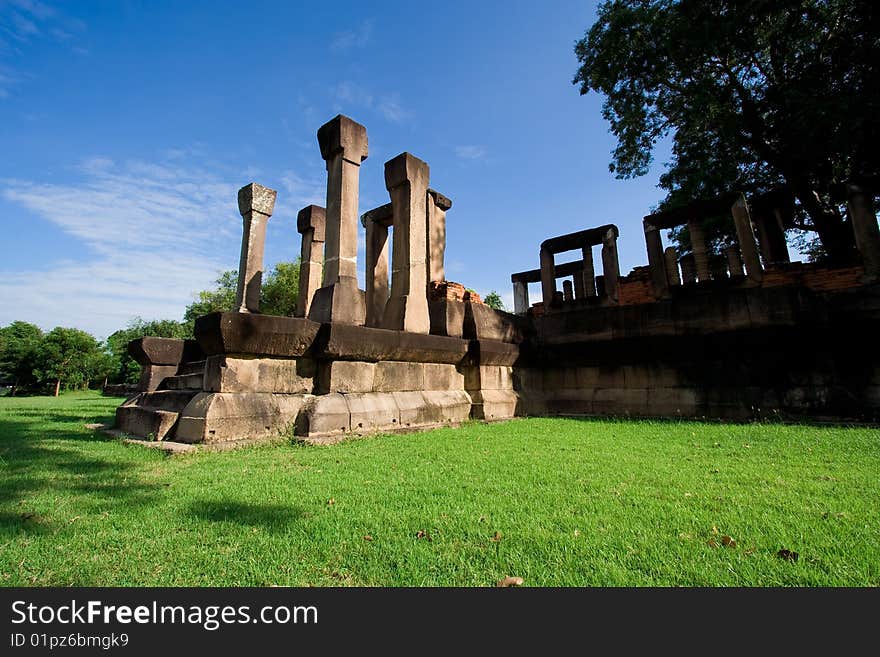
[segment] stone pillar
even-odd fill
[[[702,282],[710,280],[710,274],[707,243],[706,243],[703,229],[699,219],[692,219],[687,221],[690,237],[692,250],[695,262],[697,281]]]
[[[665,262],[661,236],[659,228],[649,222],[645,221],[644,228],[648,259],[651,275],[654,294],[657,299],[669,297],[667,277],[665,269]]]
[[[679,274],[677,253],[675,248],[670,246],[664,250],[664,255],[667,278],[667,281],[670,286],[681,286],[681,279]]]
[[[295,317],[307,317],[313,297],[321,282],[323,263],[323,252],[325,236],[325,209],[315,205],[311,205],[299,211],[297,218],[297,230],[302,235],[301,248],[299,290]]]
[[[614,304],[618,303],[618,290],[619,266],[616,242],[617,238],[616,229],[609,228],[602,239],[602,249],[601,253],[603,265],[603,272],[605,283],[605,288],[607,299]]]
[[[765,210],[760,214],[754,212],[754,221],[758,234],[758,242],[761,256],[765,265],[783,262],[790,262],[782,219],[781,212],[778,208],[769,213]]]
[[[581,277],[584,290],[587,297],[596,297],[595,274],[592,251],[592,245],[586,245],[582,247],[583,270]]]
[[[427,283],[445,280],[446,217],[446,213],[452,206],[452,201],[435,190],[428,189],[427,196],[427,249],[426,253],[427,265]]]
[[[563,281],[563,297],[564,301],[569,302],[574,300],[573,288],[573,284],[571,280],[567,279]]]
[[[584,299],[586,296],[584,281],[583,271],[579,271],[573,275],[574,291],[575,299]]]
[[[682,280],[683,284],[692,284],[697,281],[696,266],[693,254],[689,254],[682,257],[679,262],[681,270]]]
[[[853,229],[856,245],[860,253],[865,271],[865,282],[871,282],[880,280],[880,230],[873,206],[873,196],[871,192],[859,185],[851,183],[846,185],[848,211]]]
[[[387,221],[380,220],[373,212],[385,214],[387,205],[364,214],[361,219],[366,232],[366,325],[370,327],[381,327],[384,313],[389,296],[389,267],[388,226]]]
[[[515,314],[522,315],[526,315],[530,306],[529,302],[528,283],[524,281],[514,280],[513,283],[514,309]]]
[[[556,290],[555,267],[554,254],[546,249],[542,248],[540,252],[540,267],[541,275],[542,295],[544,311],[547,312],[553,304],[554,294]]]
[[[429,334],[430,326],[427,299],[427,238],[426,234],[427,190],[429,179],[429,167],[425,162],[408,153],[402,153],[385,164],[385,181],[392,200],[394,237],[393,241],[391,291],[383,318],[383,328]]]
[[[736,248],[734,247],[727,247],[724,252],[731,278],[739,277],[743,276],[743,265]]]
[[[358,216],[359,170],[361,162],[368,157],[368,141],[365,127],[342,115],[339,115],[318,129],[318,140],[322,157],[327,166],[326,238],[322,288],[316,291],[310,309],[309,318],[315,321],[363,325],[365,318],[364,294],[358,289],[356,260],[358,236],[357,226]]]
[[[746,276],[754,282],[761,282],[763,278],[763,271],[760,260],[754,233],[746,200],[744,194],[739,194],[731,209],[736,229],[740,249],[745,267]]]
[[[235,308],[239,312],[258,313],[259,309],[263,260],[267,222],[273,211],[277,192],[254,182],[240,189],[238,193],[238,206],[243,219],[243,231]]]

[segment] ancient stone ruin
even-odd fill
[[[610,224],[544,240],[539,249],[539,268],[512,274],[515,313],[492,310],[460,284],[445,280],[446,215],[453,201],[430,187],[429,164],[406,152],[385,163],[385,180],[391,201],[360,216],[366,235],[366,291],[358,288],[357,261],[359,170],[369,151],[365,126],[339,115],[318,130],[318,142],[327,170],[327,208],[312,205],[298,212],[297,229],[302,236],[299,302],[294,318],[260,315],[259,302],[266,226],[273,212],[276,192],[254,183],[241,188],[238,199],[243,228],[236,311],[209,314],[196,320],[194,341],[143,337],[128,347],[143,369],[137,394],[117,408],[117,428],[137,436],[187,443],[218,443],[267,437],[285,431],[310,442],[332,442],[353,433],[382,432],[530,415],[598,415],[725,418],[739,420],[762,417],[876,420],[880,417],[880,233],[873,207],[874,188],[851,184],[844,189],[861,263],[840,269],[790,262],[783,231],[792,200],[781,192],[750,200],[738,193],[643,218],[648,265],[621,277],[617,253],[618,228]],[[721,259],[709,257],[702,221],[726,213],[732,217],[738,243],[727,247]],[[674,247],[663,248],[661,230],[687,224],[693,251],[680,259]],[[530,305],[528,284],[540,284],[543,302]],[[576,260],[557,264],[556,259],[569,250],[577,252]],[[602,273],[597,275],[593,247],[597,247]]]

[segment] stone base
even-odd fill
[[[381,327],[391,330],[401,330],[418,334],[430,334],[430,322],[426,297],[415,295],[406,295],[404,296],[391,296],[386,304]]]
[[[322,323],[331,322],[340,324],[361,325],[365,324],[366,312],[365,292],[357,287],[357,279],[352,277],[341,277],[336,283],[316,290],[309,311],[309,320]]]
[[[209,443],[261,438],[283,431],[293,424],[305,402],[305,395],[294,395],[263,393],[219,393],[203,392],[196,395],[181,412],[174,440],[187,443]]]

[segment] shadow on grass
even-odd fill
[[[84,443],[108,442],[107,436],[85,430],[74,431],[60,423],[69,422],[81,423],[83,418],[52,412],[41,414],[41,423],[24,419],[0,419],[0,536],[14,536],[23,533],[31,534],[49,530],[53,526],[51,508],[38,514],[39,506],[45,507],[51,497],[73,494],[81,498],[76,501],[85,509],[97,505],[105,510],[152,503],[161,485],[144,482],[141,477],[139,464],[126,461],[124,453],[119,459],[103,458],[92,449],[86,454]]]
[[[211,501],[205,500],[195,502],[190,506],[189,513],[195,519],[216,523],[229,522],[245,526],[258,527],[275,532],[283,531],[304,517],[303,511],[297,508],[280,505],[256,504],[251,503]]]

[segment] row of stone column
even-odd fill
[[[318,321],[372,326],[428,334],[430,329],[427,295],[428,285],[432,280],[444,280],[445,234],[445,217],[452,201],[428,187],[430,170],[427,163],[408,153],[402,153],[385,164],[385,182],[392,202],[365,214],[362,219],[366,231],[367,293],[357,287],[357,222],[360,163],[369,156],[366,128],[341,114],[318,130],[318,142],[327,170],[327,209],[312,204],[298,212],[297,229],[302,235],[299,297],[295,315]],[[258,312],[266,224],[274,205],[276,192],[252,183],[239,192],[239,202],[244,221],[237,307],[241,312]],[[388,228],[393,228],[393,250],[389,285]]]

